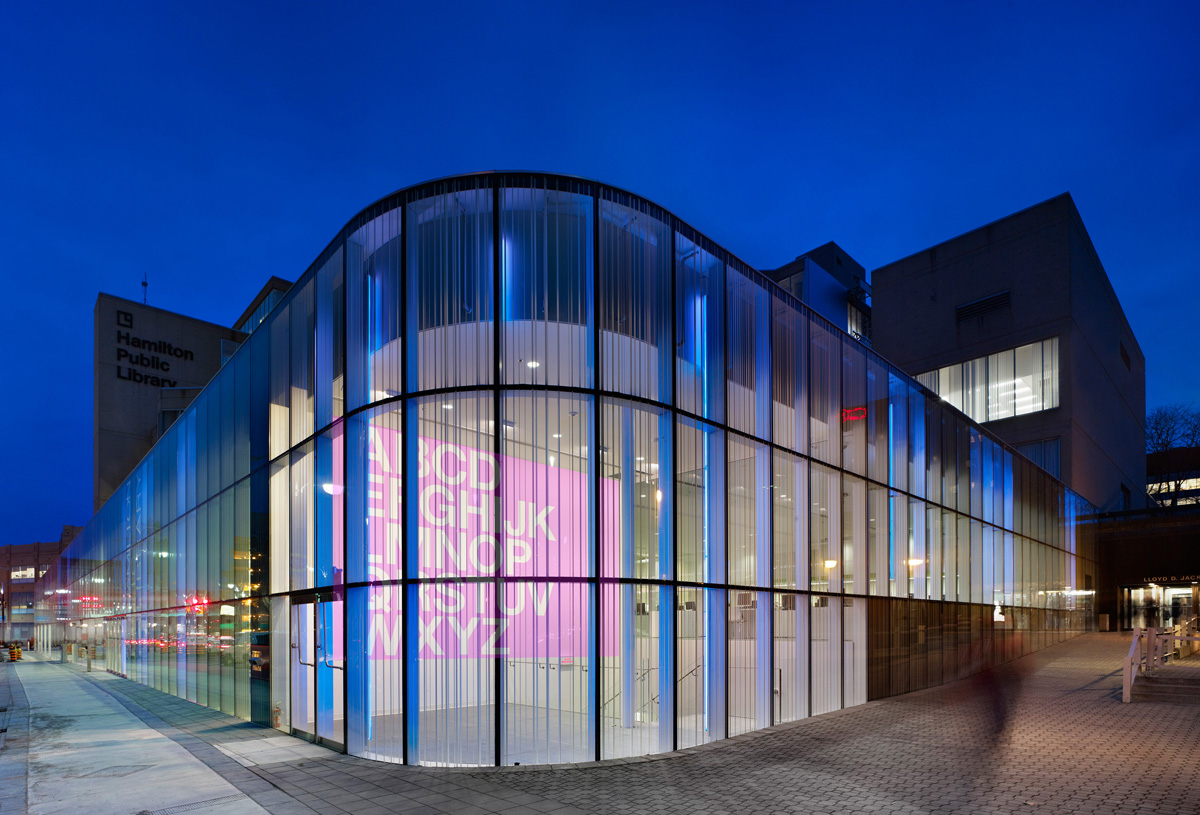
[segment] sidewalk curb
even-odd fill
[[[0,727],[8,729],[0,735],[0,812],[26,812],[28,803],[28,774],[29,714],[28,701],[22,684],[13,667],[13,663],[5,662],[0,667],[0,707],[6,708],[0,715]]]

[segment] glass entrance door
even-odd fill
[[[343,750],[345,741],[345,695],[344,602],[339,598],[310,595],[292,598],[290,643],[291,661],[291,726],[293,734]]]
[[[293,734],[316,740],[316,657],[315,596],[292,598],[290,626],[291,692],[291,727]]]
[[[1121,631],[1152,626],[1160,628],[1171,627],[1182,624],[1196,614],[1197,589],[1189,584],[1166,586],[1155,584],[1148,584],[1140,587],[1121,587]]]
[[[345,749],[345,660],[343,616],[344,606],[343,600],[325,598],[314,604],[316,614],[317,698],[318,741],[339,749]]]

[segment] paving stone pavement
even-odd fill
[[[628,766],[556,771],[528,771],[504,778],[507,785],[602,812],[721,813],[870,813],[1200,813],[1200,789],[1195,784],[1200,766],[1200,706],[1169,704],[1121,705],[1120,661],[1129,639],[1119,634],[1091,634],[1071,640],[974,678],[845,710],[692,750],[671,759]]]
[[[298,813],[519,813],[884,813],[1165,813],[1200,813],[1200,707],[1170,703],[1121,704],[1119,664],[1129,644],[1127,635],[1091,634],[1065,642],[974,678],[817,717],[666,756],[561,768],[505,768],[497,770],[439,770],[389,765],[337,754],[106,674],[76,675],[110,694],[145,723],[184,746],[266,810],[279,815]]]

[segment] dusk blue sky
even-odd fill
[[[1147,405],[1200,401],[1200,379],[1195,361],[1200,220],[1200,13],[1194,3],[695,3],[452,3],[353,4],[9,3],[0,24],[0,227],[7,393],[1,401],[6,488],[0,502],[1,544],[57,539],[62,524],[85,524],[92,512],[92,311],[98,291],[140,300],[144,272],[152,305],[231,325],[270,274],[295,280],[354,212],[395,189],[444,175],[491,169],[546,170],[600,179],[657,201],[759,269],[774,267],[834,239],[869,270],[1061,193],[1070,190],[1147,359]]]

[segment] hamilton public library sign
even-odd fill
[[[142,338],[133,334],[133,315],[129,312],[118,310],[116,314],[118,327],[116,356],[117,360],[116,375],[118,379],[156,387],[176,387],[178,380],[164,376],[171,372],[172,363],[178,361],[193,361],[195,357],[191,350],[176,347],[168,341]]]

